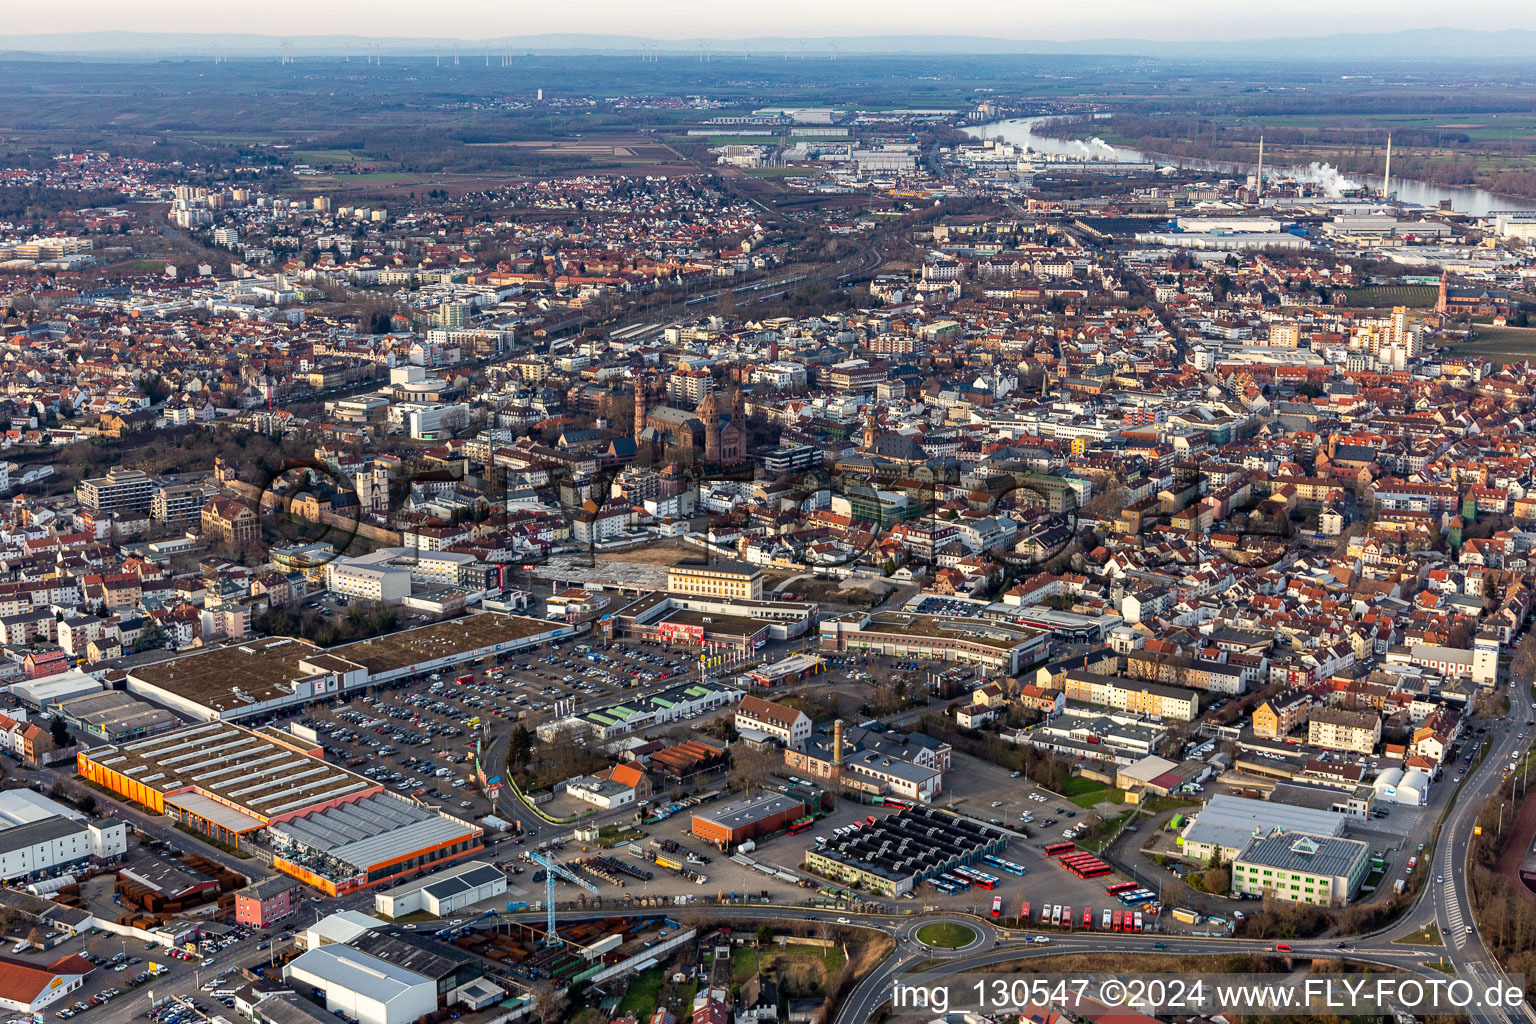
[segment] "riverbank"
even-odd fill
[[[1197,157],[1155,148],[1136,148],[1138,140],[1113,130],[1111,119],[1089,120],[1065,114],[997,121],[965,130],[978,139],[1002,137],[1008,142],[1029,147],[1037,152],[1086,159],[1090,157],[1129,161],[1156,161],[1224,175],[1249,175],[1256,169],[1256,152],[1232,151],[1234,159]],[[1497,210],[1536,211],[1536,164],[1533,164],[1531,193],[1488,188],[1474,184],[1442,184],[1394,174],[1390,187],[1401,203],[1432,208],[1447,202],[1452,210],[1471,216],[1486,216]],[[1290,175],[1302,180],[1337,183],[1341,187],[1381,187],[1380,167],[1372,167],[1349,155],[1329,150],[1302,149],[1276,145],[1266,149],[1266,180]],[[1409,148],[1394,158],[1412,162],[1416,150]]]

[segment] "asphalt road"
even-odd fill
[[[1413,910],[1396,925],[1374,940],[1387,942],[1414,934],[1432,922],[1437,924],[1445,942],[1446,959],[1459,976],[1475,981],[1506,980],[1506,976],[1487,949],[1475,925],[1468,883],[1468,852],[1479,805],[1499,788],[1506,763],[1529,747],[1530,737],[1522,738],[1520,723],[1531,713],[1529,691],[1510,682],[1511,716],[1490,726],[1486,739],[1490,749],[1473,774],[1465,779],[1444,824],[1434,858],[1434,877],[1444,881],[1430,880]],[[1517,1020],[1536,1021],[1536,1014],[1523,1004],[1519,1011],[1495,1010],[1472,1014],[1474,1021],[1510,1024]]]

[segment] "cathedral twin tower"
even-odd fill
[[[693,414],[665,405],[649,406],[644,380],[637,377],[634,394],[635,415],[634,436],[637,451],[650,447],[653,458],[674,457],[680,461],[693,462],[701,461],[711,465],[727,465],[745,461],[747,436],[743,397],[740,388],[735,391],[730,413],[721,413],[718,395],[712,391],[704,397]]]

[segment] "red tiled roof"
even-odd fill
[[[61,975],[85,975],[94,970],[94,964],[77,954],[71,954],[44,966],[9,956],[0,956],[0,995],[17,1002],[30,1003]]]

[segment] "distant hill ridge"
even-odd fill
[[[346,35],[281,36],[240,33],[194,33],[94,32],[0,35],[0,55],[45,57],[88,56],[123,58],[226,56],[230,57],[351,55],[356,58],[373,52],[394,56],[458,52],[466,57],[512,53],[638,54],[653,51],[694,54],[707,45],[720,60],[747,54],[824,55],[834,50],[839,56],[908,54],[916,56],[1020,54],[1228,59],[1341,60],[1462,60],[1470,58],[1536,62],[1536,31],[1524,29],[1482,30],[1439,28],[1373,33],[1345,33],[1317,36],[1178,41],[1108,38],[1067,41],[951,35],[923,35],[653,39],[637,36],[586,34],[548,34],[477,39]]]

